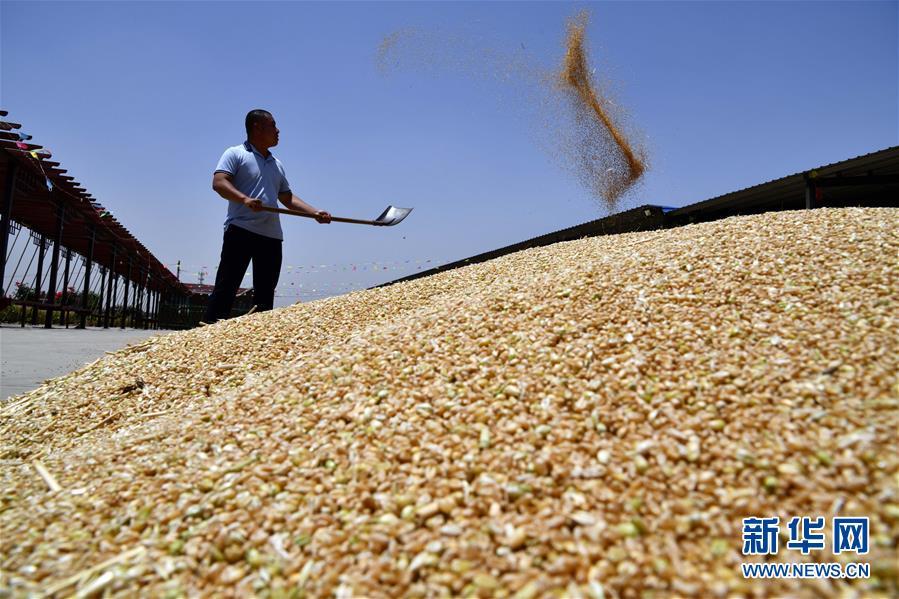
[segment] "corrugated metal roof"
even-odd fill
[[[812,168],[708,199],[672,210],[671,215],[676,217],[741,199],[751,199],[754,193],[769,196],[778,194],[786,188],[791,188],[800,193],[804,193],[806,176],[828,177],[837,175],[846,176],[860,175],[876,168],[879,174],[899,174],[899,145],[830,164]]]
[[[114,268],[119,274],[127,276],[129,267],[127,257],[137,258],[134,269],[144,268],[152,276],[154,283],[158,281],[185,292],[180,282],[138,239],[87,192],[81,184],[59,167],[59,163],[49,160],[51,153],[39,145],[27,142],[11,132],[22,125],[4,120],[0,123],[0,152],[19,165],[11,219],[51,238],[55,236],[60,203],[66,207],[62,240],[63,245],[84,256],[87,252],[92,230],[96,226],[97,236],[93,257],[95,263]],[[8,175],[8,162],[0,163],[0,175],[4,180]],[[106,242],[115,241],[118,251],[113,265],[111,244]],[[0,117],[5,117],[8,113],[0,109]],[[46,181],[52,183],[52,190],[47,188]],[[134,278],[140,276],[135,269]]]
[[[629,232],[675,226],[701,220],[714,220],[737,214],[746,214],[763,211],[804,208],[807,177],[820,181],[836,177],[851,177],[876,173],[878,175],[899,175],[899,145],[885,149],[785,176],[682,207],[674,208],[652,205],[645,205],[619,213],[563,229],[417,273],[380,285],[385,286],[488,260],[525,249],[588,236]],[[828,188],[824,199],[818,203],[843,202],[849,197],[853,202],[861,193],[841,191],[837,188]],[[884,200],[862,200],[861,205],[884,205]],[[894,199],[885,201],[887,205],[899,205],[899,191]],[[880,198],[885,194],[869,191],[863,192]],[[879,183],[871,186],[875,190],[885,186]]]

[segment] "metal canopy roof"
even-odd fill
[[[805,208],[806,190],[809,183],[821,191],[821,197],[814,199],[814,205],[819,207],[859,205],[870,206],[895,206],[899,204],[899,145],[776,179],[672,210],[665,216],[674,224],[718,219],[737,214],[747,214],[777,210]]]
[[[899,207],[899,145],[889,148],[790,175],[679,208],[647,205],[584,223],[423,271],[378,286],[385,286],[488,260],[521,250],[590,236],[631,232],[677,226],[694,222],[714,220],[736,215],[805,208],[809,191],[813,192],[812,201],[814,207],[873,206]]]
[[[7,180],[14,161],[18,166],[10,219],[55,240],[60,212],[64,207],[64,223],[61,241],[62,245],[84,256],[88,254],[92,231],[96,231],[93,256],[94,262],[124,276],[128,276],[128,257],[132,260],[131,280],[141,280],[140,270],[150,274],[149,289],[160,290],[166,287],[188,295],[188,289],[138,240],[116,219],[88,193],[82,184],[66,173],[57,162],[49,160],[51,154],[40,146],[21,139],[16,130],[21,128],[21,124],[0,120],[0,154],[6,159],[0,159],[0,180]],[[49,191],[46,183],[48,178],[54,188]],[[0,110],[0,117],[5,117],[8,112]],[[113,265],[113,245],[116,257]]]

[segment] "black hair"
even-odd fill
[[[252,129],[255,124],[262,122],[267,118],[273,118],[270,112],[262,109],[254,109],[247,113],[245,120],[245,126],[248,139]]]

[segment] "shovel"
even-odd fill
[[[332,216],[330,221],[357,224],[361,224],[379,226],[392,226],[400,223],[414,209],[410,208],[400,208],[392,206],[388,206],[375,220],[364,220]],[[313,218],[317,215],[288,209],[278,208],[264,206],[260,209],[264,211]]]

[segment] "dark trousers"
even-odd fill
[[[223,245],[213,293],[210,298],[204,321],[210,323],[229,317],[237,291],[242,281],[251,260],[253,264],[253,289],[256,311],[272,310],[274,293],[279,277],[282,260],[282,241],[257,234],[230,224],[224,234]]]

